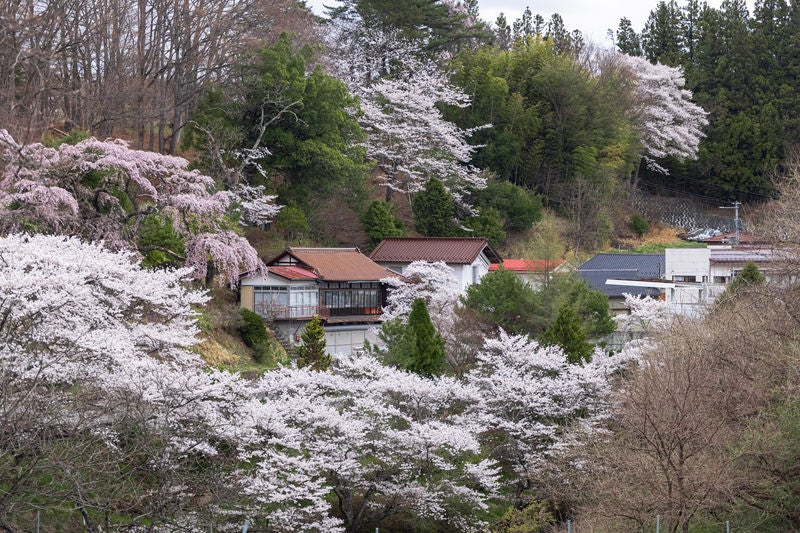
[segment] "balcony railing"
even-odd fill
[[[278,306],[266,304],[256,304],[254,310],[256,313],[269,320],[298,320],[311,319],[314,315],[318,315],[324,319],[327,319],[333,316],[337,317],[348,316],[375,316],[380,315],[382,311],[381,307],[338,307],[332,308],[328,306],[313,305],[303,306]]]
[[[380,315],[383,310],[379,307],[335,307],[333,308],[329,308],[330,316],[371,316]]]
[[[314,315],[318,315],[323,318],[330,318],[330,309],[326,306],[312,305],[290,306],[279,306],[267,304],[256,304],[254,310],[258,314],[267,319],[272,320],[290,320],[311,319]]]

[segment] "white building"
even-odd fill
[[[499,263],[503,261],[497,252],[485,238],[467,237],[451,237],[421,238],[393,237],[382,240],[370,255],[370,259],[383,267],[402,275],[404,270],[413,261],[443,262],[452,269],[463,290],[476,283],[488,272],[492,263]]]
[[[771,272],[770,265],[776,261],[774,249],[764,246],[714,246],[706,248],[678,248],[665,250],[665,272],[662,280],[635,280],[611,279],[607,280],[608,285],[657,288],[664,291],[664,298],[675,312],[688,316],[701,316],[725,290],[727,286],[742,270],[747,262],[754,262],[769,280]]]

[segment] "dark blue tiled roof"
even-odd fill
[[[652,288],[606,285],[606,280],[613,279],[635,280],[640,279],[662,279],[665,271],[665,256],[661,254],[616,254],[602,253],[595,256],[580,266],[577,270],[577,275],[588,283],[591,288],[601,291],[610,297],[619,297],[625,293],[635,295],[656,295],[660,291]]]

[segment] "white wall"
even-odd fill
[[[373,324],[368,325],[338,326],[330,326],[325,328],[326,346],[326,352],[330,354],[351,354],[362,350],[364,345],[364,341],[367,340],[371,343],[376,343],[378,340],[376,333],[376,329],[379,325]]]
[[[272,276],[267,274],[265,275],[260,275],[248,276],[241,278],[240,283],[243,286],[283,286],[292,284],[289,280],[278,276]],[[308,280],[308,284],[313,284],[316,280]]]
[[[669,248],[665,250],[665,272],[663,278],[674,281],[676,276],[694,276],[697,282],[711,281],[710,264],[710,249],[706,248],[681,248],[671,249]]]

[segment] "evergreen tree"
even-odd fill
[[[423,191],[417,193],[412,202],[415,229],[424,236],[433,237],[451,236],[457,234],[457,229],[454,223],[455,215],[455,207],[452,199],[445,189],[441,181],[435,178],[428,180]]]
[[[682,13],[675,0],[667,2],[661,0],[655,9],[651,11],[641,37],[642,48],[648,60],[670,66],[678,66],[682,57],[682,39],[681,31]]]
[[[501,12],[498,16],[495,23],[495,37],[497,46],[501,50],[507,50],[511,48],[512,38],[512,30],[508,23],[507,19],[504,13]]]
[[[352,188],[354,192],[362,191],[368,170],[363,145],[364,135],[352,110],[358,108],[358,101],[340,81],[324,73],[320,67],[309,69],[313,50],[309,47],[298,48],[285,33],[273,45],[253,52],[242,65],[220,84],[209,89],[195,110],[193,124],[184,137],[185,146],[200,150],[200,164],[208,172],[223,179],[226,188],[233,188],[240,177],[240,173],[231,171],[244,156],[249,162],[241,172],[251,185],[267,185],[271,192],[279,192],[282,204],[293,200],[301,206],[316,205],[330,193],[342,187]],[[280,182],[270,179],[277,173],[281,176]]]
[[[636,32],[633,28],[631,22],[628,18],[622,18],[620,20],[618,28],[616,32],[616,45],[618,50],[622,53],[633,56],[641,56],[642,54],[640,39]]]
[[[763,285],[767,280],[754,261],[747,261],[742,270],[735,276],[726,289],[727,294],[733,295],[745,288],[759,285]]]
[[[555,51],[560,54],[567,54],[572,48],[572,40],[569,32],[564,25],[563,19],[558,13],[554,13],[551,17],[547,25],[546,38],[551,41],[552,41]]]
[[[370,240],[370,248],[372,248],[385,238],[401,236],[405,235],[402,223],[393,213],[393,207],[390,203],[377,200],[372,202],[365,213],[361,216],[361,221],[365,229]]]
[[[413,302],[411,311],[408,318],[408,327],[413,333],[415,340],[415,348],[407,369],[415,373],[425,376],[439,375],[443,368],[445,359],[444,340],[436,331],[431,319],[424,299],[418,298]]]
[[[242,320],[239,330],[244,343],[253,350],[255,361],[259,363],[269,362],[275,364],[278,358],[272,346],[271,338],[267,331],[263,318],[258,314],[247,309],[241,308],[240,313]]]
[[[501,328],[512,334],[540,334],[549,322],[548,312],[544,301],[537,297],[537,293],[515,273],[501,268],[496,271],[490,272],[481,279],[481,283],[470,285],[461,299],[462,304],[476,313],[479,319],[490,329]]]
[[[276,217],[274,225],[276,229],[285,239],[287,245],[299,240],[303,235],[309,231],[309,225],[305,214],[302,209],[294,205],[290,205],[283,208]]]
[[[542,205],[542,198],[532,192],[507,181],[492,180],[487,183],[487,187],[476,194],[475,204],[482,211],[487,208],[494,208],[503,218],[502,225],[505,230],[523,230],[528,229],[535,223],[541,219]]]
[[[301,335],[302,343],[295,349],[298,356],[297,363],[298,367],[308,367],[312,370],[317,371],[324,371],[328,369],[332,361],[332,357],[326,353],[326,344],[324,328],[321,317],[316,315],[308,323]]]
[[[556,345],[562,348],[567,356],[567,360],[572,364],[577,364],[590,361],[592,350],[592,346],[586,342],[586,336],[583,330],[580,319],[574,310],[569,306],[562,306],[555,320],[541,336],[541,341],[545,344],[552,345]]]

